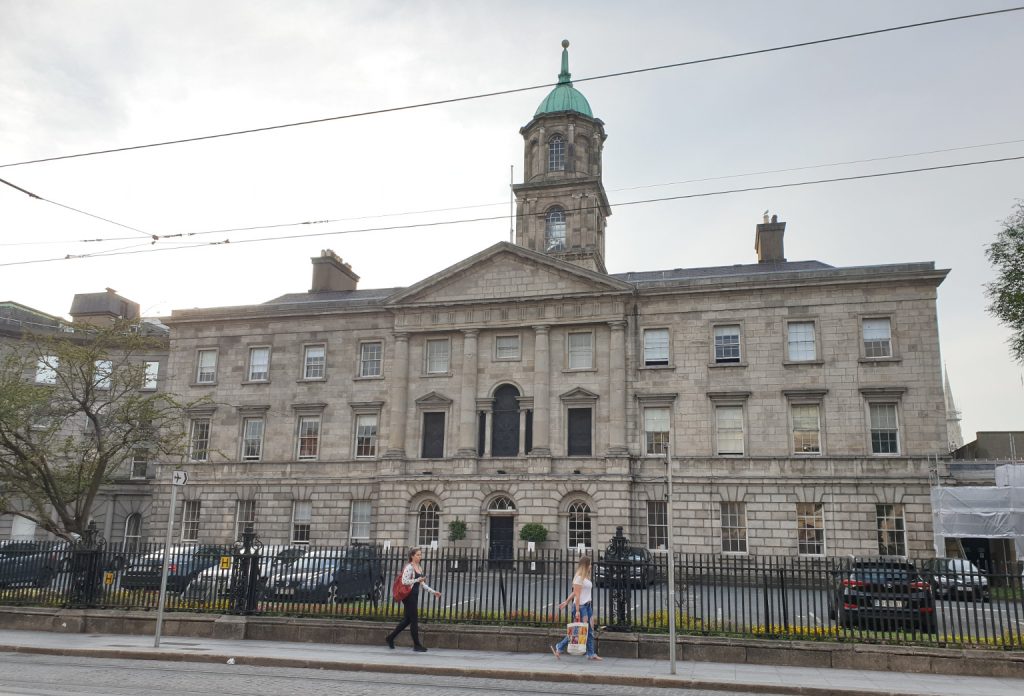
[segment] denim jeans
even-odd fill
[[[580,616],[579,621],[588,624],[587,640],[586,645],[586,656],[591,657],[596,654],[595,645],[593,619],[593,604],[588,602],[580,607]],[[564,653],[567,647],[570,638],[566,635],[554,648],[560,653]],[[575,621],[575,609],[572,615],[573,620]]]

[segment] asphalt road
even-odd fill
[[[399,692],[414,693],[418,696],[468,696],[494,694],[531,696],[538,694],[568,696],[662,696],[669,692],[686,696],[720,696],[718,691],[536,682],[521,682],[455,677],[400,675],[381,673],[272,668],[246,666],[61,657],[0,653],[0,696],[157,696],[163,694],[237,696],[288,694],[300,693],[304,696],[353,696],[392,695]],[[742,696],[743,692],[730,692]]]

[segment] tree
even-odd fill
[[[992,243],[986,249],[986,256],[997,272],[997,279],[985,285],[987,295],[990,300],[988,311],[1011,329],[1011,335],[1009,341],[1011,353],[1018,362],[1024,363],[1024,200],[1018,200],[1014,211],[1003,223],[1003,228]]]
[[[0,348],[0,513],[16,514],[34,521],[39,527],[66,539],[82,534],[87,527],[98,492],[139,451],[147,455],[182,456],[186,446],[186,408],[169,395],[146,390],[145,356],[167,351],[166,338],[141,335],[123,323],[107,327],[75,326],[71,333],[26,334]]]

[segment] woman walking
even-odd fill
[[[394,640],[405,628],[409,627],[414,646],[414,652],[426,652],[427,648],[421,644],[418,631],[418,608],[419,588],[420,584],[428,591],[433,593],[437,599],[442,594],[426,584],[426,579],[421,565],[422,551],[414,546],[409,553],[409,561],[403,570],[401,581],[404,586],[411,587],[411,591],[403,601],[404,609],[404,618],[386,638],[386,643],[390,649],[395,649]]]
[[[591,579],[592,563],[590,556],[582,556],[577,565],[572,584],[572,594],[558,605],[559,609],[563,609],[571,600],[574,606],[574,622],[588,622],[586,649],[587,658],[593,660],[603,660],[596,654],[594,634],[594,622],[592,598],[593,583]],[[566,636],[556,645],[550,647],[556,659],[560,657],[568,645],[570,637]]]

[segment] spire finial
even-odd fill
[[[559,84],[571,84],[571,73],[569,72],[568,61],[568,54],[567,50],[570,44],[566,38],[561,43],[563,50],[561,60],[561,71],[558,77]]]

